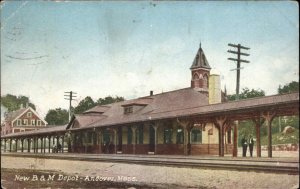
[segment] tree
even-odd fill
[[[255,136],[256,132],[255,134],[255,130],[254,123],[250,120],[242,120],[244,121],[240,121],[239,124],[239,138],[243,138],[241,137],[244,136],[248,137],[250,135]]]
[[[278,128],[281,127],[281,131],[285,126],[291,126],[297,128],[295,129],[299,129],[299,116],[282,116],[284,117],[279,117],[274,120],[274,122],[277,126],[278,124]],[[299,92],[299,82],[293,81],[283,86],[279,85],[278,90],[278,94],[283,94],[295,92]],[[278,120],[281,119],[280,121]],[[280,130],[279,128],[278,131]]]
[[[125,100],[124,97],[120,97],[116,96],[117,97],[108,96],[106,97],[103,99],[104,98],[99,98],[96,103],[98,104],[96,105],[104,105],[113,103],[123,101]]]
[[[255,128],[253,122],[250,120],[244,120],[239,123],[239,127],[238,138],[242,138],[244,136],[248,137],[251,133],[252,136],[255,136]],[[247,88],[243,88],[241,93],[239,95],[239,99],[245,99],[257,97],[265,96],[265,92],[263,90],[259,89],[255,90],[256,89],[250,89],[246,87]],[[236,97],[235,93],[234,95],[227,95],[228,100],[231,101],[235,101]],[[238,143],[239,147],[241,145],[239,141]]]
[[[45,119],[48,123],[50,125],[63,125],[68,123],[68,111],[64,109],[58,108],[54,109],[50,109],[47,114],[45,118]]]
[[[95,103],[93,100],[90,96],[87,96],[87,97],[80,101],[77,107],[74,108],[74,112],[75,114],[79,114],[84,112],[96,106],[97,105],[104,105],[113,103],[117,102],[124,101],[124,99],[125,98],[116,96],[117,97],[108,96],[104,98],[99,98]]]
[[[299,82],[293,81],[287,84],[282,87],[280,86],[282,85],[279,85],[278,92],[278,94],[282,94],[295,92],[299,92]]]
[[[29,98],[21,95],[17,97],[17,96],[9,94],[8,94],[4,96],[1,96],[1,105],[3,105],[6,109],[7,107],[8,112],[11,112],[17,110],[23,105],[24,108],[26,106],[26,104],[35,110],[36,108],[34,104],[29,102]]]
[[[77,107],[75,107],[74,112],[76,114],[78,114],[83,113],[83,112],[96,106],[96,104],[90,96],[87,96],[86,98],[80,101]]]
[[[257,97],[265,96],[265,92],[263,90],[259,89],[255,90],[256,89],[249,90],[249,88],[245,87],[247,88],[243,88],[241,94],[239,94],[239,99],[245,99]],[[236,95],[235,94],[233,95],[227,95],[228,100],[230,101],[234,101],[236,99]]]

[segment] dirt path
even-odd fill
[[[297,175],[276,174],[268,173],[244,172],[237,171],[215,170],[204,169],[182,168],[155,166],[148,166],[132,164],[114,163],[76,161],[64,160],[46,159],[28,158],[10,157],[2,156],[1,161],[1,172],[3,167],[4,168],[23,170],[21,169],[40,170],[47,170],[59,172],[54,177],[59,178],[59,173],[63,173],[70,176],[79,177],[86,182],[100,182],[98,181],[93,181],[93,178],[113,178],[115,182],[131,183],[134,186],[148,185],[160,188],[244,188],[276,188],[280,189],[285,188],[299,188],[299,176]],[[67,180],[63,180],[64,186],[63,188],[69,187]],[[42,182],[41,180],[36,183]]]

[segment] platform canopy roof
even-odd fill
[[[47,127],[36,130],[21,132],[7,134],[3,136],[0,137],[3,138],[20,137],[38,136],[41,135],[41,136],[53,134],[64,133],[66,132],[67,125],[55,126],[48,125]]]
[[[197,122],[208,122],[213,120],[217,116],[227,116],[231,119],[236,120],[253,119],[251,118],[259,116],[266,111],[275,111],[277,116],[284,115],[294,115],[299,113],[299,93],[294,93],[282,95],[277,95],[247,99],[236,101],[226,102],[215,104],[208,104],[206,94],[200,93],[190,88],[160,94],[122,102],[111,104],[110,108],[100,115],[102,116],[97,116],[92,119],[93,115],[76,115],[73,121],[75,122],[69,124],[68,129],[73,130],[91,128],[127,125],[131,125],[158,120],[164,120],[177,118],[180,119],[188,119]],[[131,113],[125,114],[123,109],[129,105],[136,106],[136,110]],[[136,105],[135,101],[141,101],[142,98],[148,99],[141,105]],[[76,120],[81,123],[76,125]],[[83,118],[86,116],[90,116],[90,118]]]

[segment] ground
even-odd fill
[[[60,172],[40,170],[16,169],[7,169],[3,168],[1,171],[1,180],[2,188],[12,189],[17,188],[49,188],[50,185],[52,189],[53,188],[97,188],[99,189],[114,188],[118,189],[123,188],[137,188],[135,189],[141,188],[145,189],[156,188],[151,186],[143,185],[139,185],[130,183],[118,182],[103,181],[99,182],[89,182],[82,180],[78,180],[70,181],[64,180],[64,179],[67,174]],[[44,176],[49,176],[55,175],[56,177],[52,182],[51,177],[45,177],[45,181],[33,181],[33,179],[37,178],[41,179],[43,175]],[[30,181],[25,181],[21,179],[20,174],[24,178],[30,178]],[[68,178],[72,178],[71,176]],[[64,176],[59,175],[65,175]]]
[[[274,189],[299,188],[299,175],[277,174],[271,173],[240,171],[217,170],[193,168],[184,168],[157,166],[118,163],[98,162],[79,161],[55,159],[47,159],[27,158],[2,156],[1,161],[1,183],[8,188],[39,188],[52,186],[50,188],[142,188],[223,188],[270,188]],[[25,176],[29,177],[29,181],[20,181],[20,176]],[[55,175],[54,180],[47,181],[50,175]],[[76,181],[67,181],[69,175],[71,179],[79,179]],[[103,181],[111,178],[114,182]],[[41,177],[42,174],[46,179],[45,182]],[[32,181],[38,178],[38,181]],[[66,175],[65,180],[62,178]]]

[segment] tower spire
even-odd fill
[[[192,78],[191,83],[191,87],[197,90],[197,91],[201,91],[208,92],[208,80],[210,73],[211,68],[207,60],[203,50],[201,47],[201,42],[200,40],[199,48],[196,54],[193,62],[191,67],[190,67]]]

